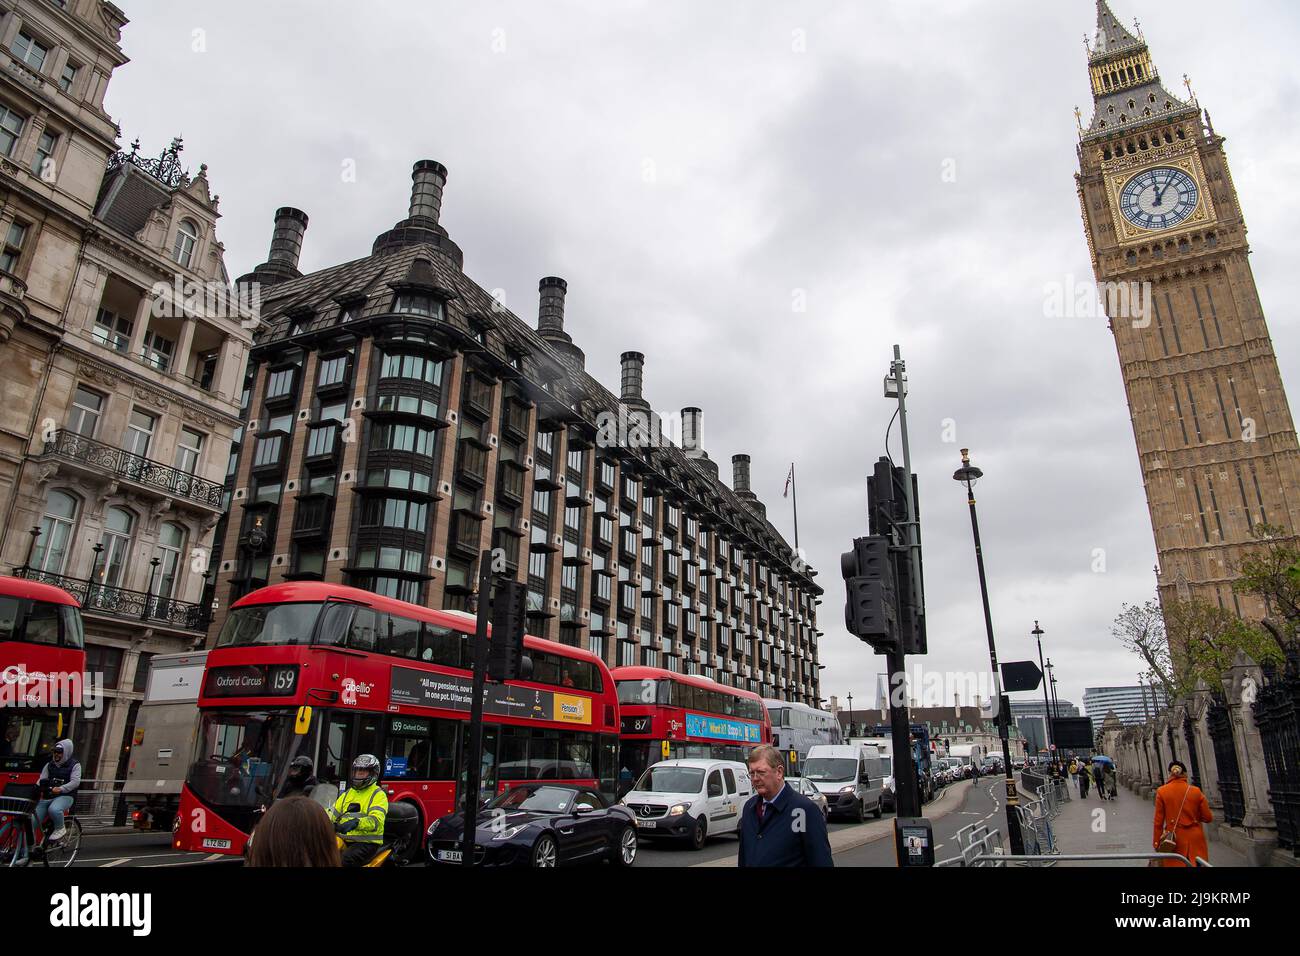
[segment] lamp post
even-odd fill
[[[105,546],[100,542],[95,545],[92,549],[94,553],[90,578],[87,589],[87,604],[90,606],[96,606],[93,601],[93,591],[99,570],[99,565],[101,556]]]
[[[983,476],[982,470],[970,464],[969,449],[962,449],[962,467],[954,472],[953,479],[966,486],[989,651],[992,671],[998,695],[997,708],[999,734],[1002,746],[1006,793],[1006,812],[1009,842],[1012,855],[1024,855],[1024,846],[1019,817],[1018,794],[1013,773],[1010,756],[1008,708],[1006,699],[1001,692],[997,656],[982,553],[973,488],[977,480]]]
[[[851,691],[847,694],[847,698],[849,706],[849,736],[852,737],[857,736],[855,732],[855,723],[853,713],[853,706],[852,704],[853,696]]]
[[[1049,750],[1049,757],[1056,750],[1052,725],[1052,716],[1049,698],[1049,683],[1046,679],[1043,683],[1045,710],[1044,718],[1047,731],[1046,737]],[[1044,661],[1041,643],[1041,637],[1044,632],[1039,625],[1039,621],[1035,620],[1035,628],[1030,632],[1036,638],[1040,663],[1040,672],[1044,667]]]
[[[150,576],[142,615],[142,619],[148,619],[150,615],[156,574],[161,561],[160,557],[156,556],[149,562],[151,569]]]
[[[31,536],[31,540],[25,561],[21,569],[24,576],[30,571],[32,560],[38,539],[42,535],[42,530],[39,526],[35,526],[28,531]]]

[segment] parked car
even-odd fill
[[[702,849],[709,836],[737,831],[742,808],[754,793],[747,766],[741,762],[699,758],[683,758],[661,761],[650,766],[622,799],[622,804],[633,814],[639,835],[654,838],[668,837],[685,839],[694,850]]]
[[[611,860],[617,866],[632,866],[639,848],[634,817],[626,807],[611,804],[597,790],[575,785],[540,783],[512,787],[490,802],[478,815],[475,838],[475,865],[552,867],[599,859]],[[427,829],[426,849],[432,863],[460,863],[465,823],[463,813],[438,818]]]
[[[784,779],[786,785],[791,787],[794,791],[807,797],[814,802],[822,813],[824,820],[829,819],[829,805],[826,797],[813,782],[803,777],[788,777]]]

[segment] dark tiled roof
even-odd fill
[[[550,383],[542,390],[592,425],[602,411],[618,415],[619,398],[586,372],[577,359],[552,347],[533,327],[508,310],[467,276],[440,249],[428,244],[412,244],[386,254],[374,255],[328,268],[272,286],[263,292],[262,315],[266,325],[255,335],[254,357],[290,337],[293,327],[302,323],[308,310],[315,314],[305,331],[314,334],[336,325],[342,314],[341,302],[365,297],[364,305],[354,321],[363,323],[391,312],[392,287],[407,282],[438,286],[452,294],[445,310],[445,322],[467,337],[477,338],[481,328],[490,329],[485,350],[506,364],[514,360],[531,383]],[[793,551],[767,519],[755,513],[705,466],[665,440],[662,446],[634,453],[642,464],[670,479],[668,483],[683,490],[789,564]],[[820,594],[823,590],[806,575],[800,575],[806,588]]]
[[[101,188],[96,215],[105,225],[129,237],[134,237],[144,226],[151,212],[169,200],[169,194],[161,183],[130,165],[125,164],[106,175]]]

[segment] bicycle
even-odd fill
[[[48,839],[54,823],[48,818],[38,830],[35,825],[35,801],[25,797],[0,796],[0,866],[14,867],[39,863],[45,866],[69,867],[75,859],[80,847],[82,836],[82,825],[69,810],[64,817],[65,836],[56,842]],[[34,846],[31,834],[36,834]]]

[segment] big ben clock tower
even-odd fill
[[[1145,41],[1119,23],[1105,0],[1097,0],[1098,24],[1088,61],[1094,104],[1092,121],[1080,131],[1078,189],[1095,274],[1103,292],[1121,366],[1158,554],[1158,587],[1162,601],[1199,597],[1250,618],[1262,616],[1262,606],[1231,589],[1241,558],[1251,549],[1253,528],[1260,523],[1281,527],[1292,537],[1300,526],[1300,449],[1250,264],[1245,222],[1220,137],[1193,97],[1179,98],[1164,88]]]

